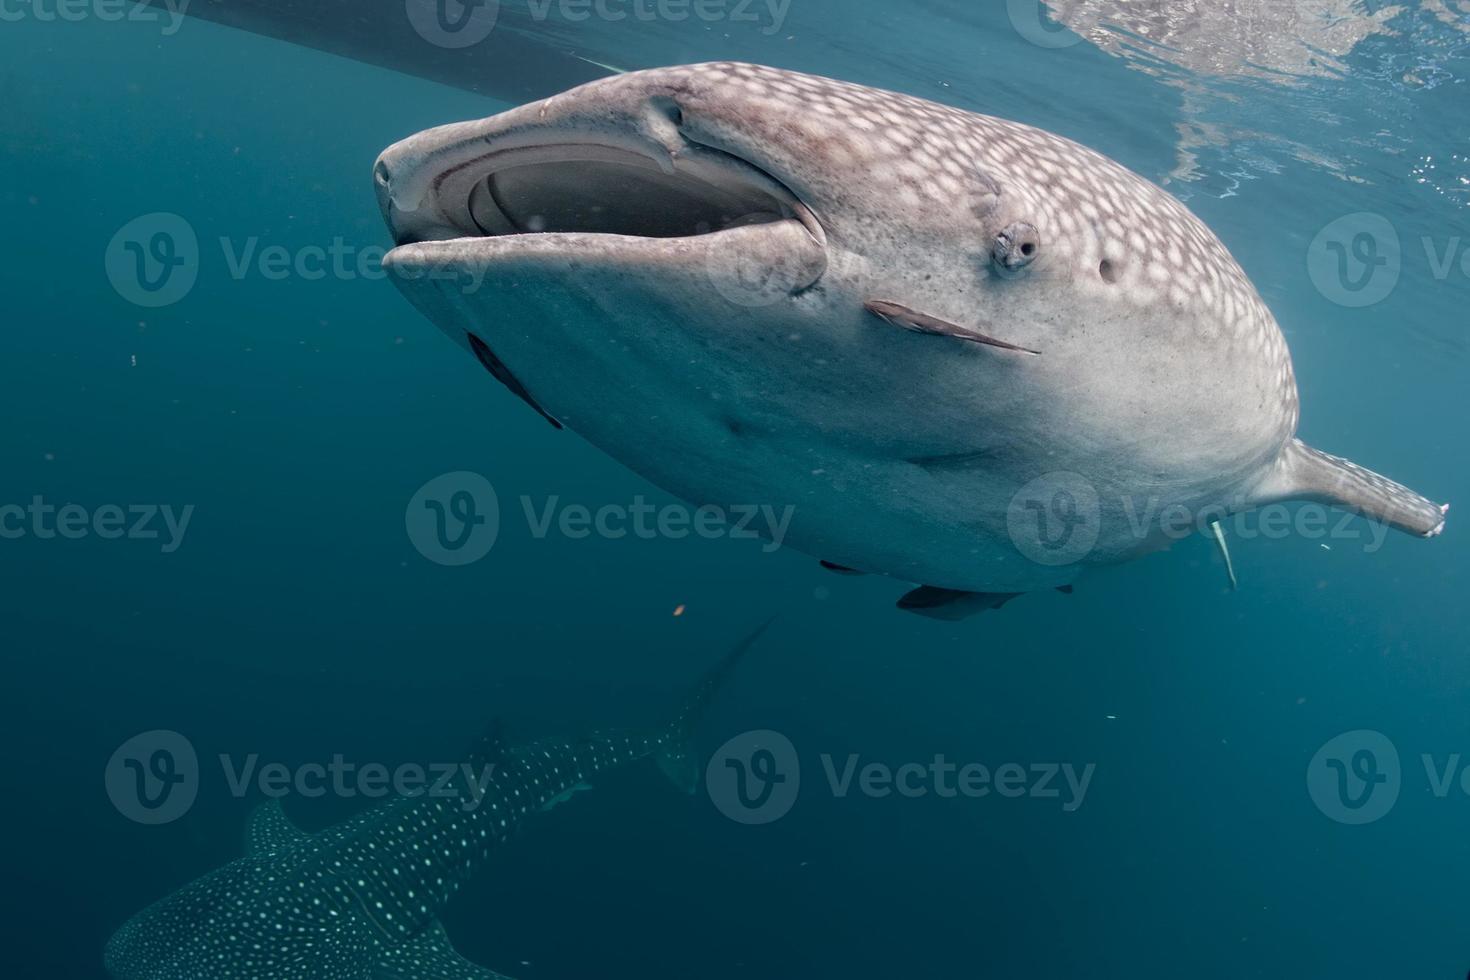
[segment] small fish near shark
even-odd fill
[[[1448,507],[1296,438],[1301,409],[1290,355],[1274,316],[1224,244],[1175,197],[1105,156],[1062,137],[1027,125],[840,81],[749,64],[713,63],[648,70],[595,81],[487,119],[430,129],[388,148],[373,168],[378,201],[397,246],[384,261],[394,282],[418,309],[546,419],[575,431],[664,489],[695,503],[786,502],[795,507],[786,542],[841,569],[877,572],[925,586],[901,605],[936,618],[997,606],[1020,594],[1070,585],[1082,571],[1160,551],[1178,537],[1162,516],[1181,513],[1222,544],[1221,519],[1266,504],[1302,500],[1334,505],[1427,539],[1443,531]],[[1053,555],[1052,510],[1073,546]]]
[[[483,740],[448,792],[393,799],[343,824],[311,835],[290,824],[278,801],[258,808],[248,822],[246,856],[198,879],[128,920],[106,944],[105,967],[114,980],[505,980],[502,975],[465,960],[453,948],[438,916],[448,901],[526,821],[580,792],[597,776],[650,757],[683,792],[695,792],[700,772],[692,748],[692,731],[733,667],[766,629],[764,625],[749,636],[695,687],[668,725],[646,732],[604,733],[570,741],[544,741],[506,748],[496,728]]]

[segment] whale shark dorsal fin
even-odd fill
[[[477,770],[492,766],[497,766],[506,760],[507,746],[503,721],[497,716],[490,723],[473,748],[469,756],[469,764]]]
[[[388,947],[382,954],[382,958],[369,973],[366,980],[512,980],[507,977],[467,960],[454,949],[442,924],[435,921],[416,937],[408,942]]]
[[[1257,505],[1295,500],[1315,501],[1344,509],[1421,537],[1432,538],[1444,531],[1449,506],[1436,504],[1406,487],[1345,459],[1321,452],[1294,438],[1283,451],[1277,462],[1252,496],[1251,503]]]
[[[706,673],[687,696],[661,738],[661,744],[654,756],[654,762],[662,773],[682,792],[691,795],[697,792],[701,784],[702,771],[693,742],[694,727],[703,716],[714,696],[749,650],[776,621],[773,616],[746,635],[712,668]]]
[[[280,800],[272,800],[255,808],[247,819],[246,832],[246,855],[251,856],[274,853],[294,847],[310,836],[295,826],[285,814]]]

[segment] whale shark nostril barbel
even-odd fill
[[[1034,127],[868,87],[756,65],[717,63],[655,69],[599,80],[489,118],[426,130],[387,149],[374,169],[379,201],[397,242],[384,264],[408,300],[522,399],[667,490],[695,503],[791,505],[788,543],[831,564],[922,584],[903,607],[951,617],[946,597],[980,596],[976,609],[1022,593],[1068,585],[1087,567],[1125,561],[1168,545],[1165,516],[1183,512],[1210,529],[1223,517],[1267,503],[1308,499],[1347,508],[1421,537],[1440,533],[1447,508],[1359,466],[1311,448],[1297,438],[1300,408],[1290,353],[1274,317],[1224,243],[1177,199],[1099,152]],[[1063,531],[1028,540],[1016,513],[1037,522],[1060,515]]]
[[[604,733],[569,741],[547,740],[507,748],[494,727],[448,785],[420,796],[393,799],[345,823],[312,835],[293,826],[276,800],[257,809],[249,820],[246,856],[200,878],[134,916],[115,933],[106,947],[105,966],[114,980],[497,980],[501,975],[466,960],[454,950],[438,917],[444,906],[497,849],[534,815],[569,799],[597,776],[650,757],[683,792],[695,791],[699,771],[693,755],[692,731],[732,668],[764,632],[765,625],[742,640],[685,698],[671,722],[646,732]]]

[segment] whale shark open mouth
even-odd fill
[[[390,187],[399,178],[380,163],[378,180],[386,217],[398,245],[467,238],[492,238],[538,234],[595,234],[647,239],[691,238],[749,226],[797,220],[819,245],[825,246],[826,236],[815,214],[784,184],[754,165],[724,151],[691,143],[676,153],[663,152],[656,156],[617,146],[594,143],[568,142],[491,150],[462,161],[449,162],[429,180],[424,197],[418,202],[402,202]]]
[[[827,267],[827,236],[817,216],[787,186],[760,167],[726,151],[679,136],[662,142],[635,131],[585,131],[539,127],[535,133],[507,131],[490,121],[491,134],[482,123],[431,130],[385,151],[374,170],[378,198],[396,246],[383,260],[396,285],[435,323],[471,350],[491,375],[558,429],[563,425],[533,392],[541,386],[514,373],[500,353],[508,308],[532,301],[549,310],[578,277],[586,277],[584,295],[633,294],[642,282],[644,298],[684,286],[687,296],[708,296],[708,307],[722,321],[730,315],[718,303],[756,306],[743,298],[752,281],[770,286],[774,295],[800,292],[820,279]]]
[[[773,179],[761,173],[758,178],[733,156],[723,164],[708,151],[667,173],[646,157],[614,148],[590,146],[566,146],[516,153],[475,186],[468,203],[471,216],[486,235],[550,232],[597,233],[649,238],[692,237],[750,224],[761,224],[811,214]]]

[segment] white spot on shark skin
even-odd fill
[[[379,167],[440,195],[428,214],[386,216],[402,246],[384,260],[398,287],[457,343],[479,333],[540,404],[645,476],[686,499],[798,502],[785,542],[827,560],[957,591],[1017,593],[1067,584],[1087,565],[1116,563],[1155,549],[1161,537],[1119,518],[1120,501],[1160,494],[1160,514],[1176,504],[1197,512],[1305,497],[1334,500],[1423,536],[1440,524],[1438,507],[1400,487],[1365,479],[1332,482],[1328,463],[1294,440],[1300,408],[1290,357],[1274,318],[1223,243],[1177,199],[1097,152],[1032,127],[863,86],[752,65],[722,63],[629,73],[488,119],[415,136],[385,151]],[[651,181],[609,231],[566,217],[535,236],[513,226],[487,236],[469,213],[472,188],[496,182],[498,206],[538,208],[572,190],[554,157],[589,140],[640,160],[653,154],[646,132],[650,100],[678,105],[683,185],[676,195]],[[1050,472],[1080,473],[1106,502],[1096,548],[1068,568],[1038,567],[1007,534],[1005,517],[1017,489]],[[1042,353],[1025,366],[928,338],[885,329],[862,313],[873,299],[895,304],[969,331]],[[754,225],[648,229],[643,216],[700,209],[705,179],[713,199],[770,197]],[[1039,232],[1039,254],[1016,274],[997,274],[996,235],[1018,222]],[[501,186],[500,156],[484,153],[507,140],[544,158]],[[422,274],[438,265],[484,285],[464,296]],[[728,167],[714,178],[696,168],[712,152]],[[743,304],[753,282],[776,285]],[[598,164],[578,161],[580,177],[596,176]]]

